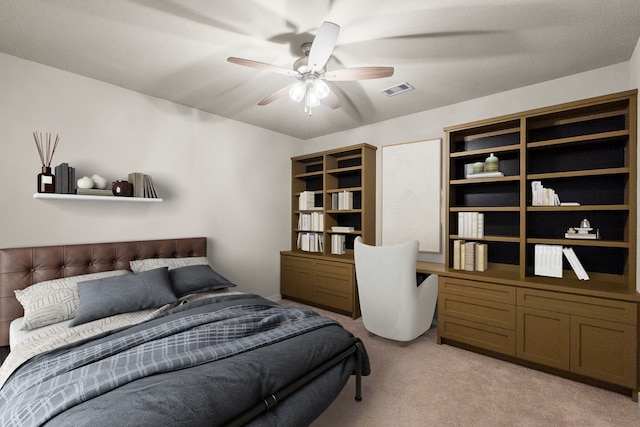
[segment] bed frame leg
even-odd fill
[[[362,401],[361,387],[362,377],[362,363],[363,365],[362,356],[362,350],[360,344],[356,344],[357,348],[356,374],[356,390],[355,401]]]

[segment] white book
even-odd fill
[[[471,237],[474,238],[478,238],[478,212],[471,212]]]
[[[572,247],[565,247],[563,251],[567,259],[574,270],[577,276],[581,280],[589,280],[589,277],[587,273],[582,264],[577,257]]]
[[[478,213],[478,217],[477,236],[479,238],[484,238],[484,214],[482,213]]]
[[[458,215],[458,236],[462,238],[463,238],[467,237],[464,232],[464,225],[465,221],[464,216],[465,212],[459,212]]]
[[[488,245],[484,243],[477,243],[476,246],[476,262],[475,271],[486,271],[488,267],[487,253],[488,249]]]

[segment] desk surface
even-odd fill
[[[416,271],[420,273],[433,274],[440,275],[445,272],[445,267],[443,263],[438,263],[422,261],[417,261]]]

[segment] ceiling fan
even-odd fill
[[[305,112],[311,115],[311,108],[323,103],[334,109],[340,107],[340,101],[325,81],[349,81],[382,78],[392,76],[394,72],[394,67],[365,67],[347,68],[328,72],[325,67],[332,54],[336,44],[340,28],[337,24],[325,20],[318,30],[312,42],[303,43],[301,47],[304,56],[295,61],[292,69],[277,66],[261,62],[229,56],[227,60],[232,63],[295,77],[297,81],[269,95],[257,103],[261,106],[269,104],[287,94],[296,102],[304,101]]]

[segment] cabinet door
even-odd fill
[[[570,315],[525,307],[517,307],[517,333],[516,356],[523,359],[561,369],[570,370]]]
[[[283,257],[281,263],[281,295],[308,301],[313,301],[313,283],[314,279],[313,268],[313,262],[310,260],[300,260],[287,257]]]
[[[625,324],[576,316],[572,316],[571,323],[571,371],[588,376],[631,388],[636,388],[636,350],[637,346],[636,329],[634,325]]]

